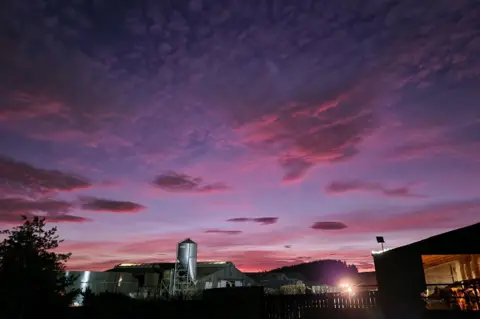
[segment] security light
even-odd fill
[[[381,246],[381,250],[383,253],[384,249],[384,245],[385,241],[383,236],[376,236],[377,244],[378,242]]]

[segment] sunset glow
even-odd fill
[[[0,43],[0,229],[18,224],[20,215],[44,215],[65,240],[60,249],[74,254],[68,264],[70,270],[105,270],[117,264],[174,261],[177,243],[188,237],[198,243],[199,261],[230,261],[243,271],[257,271],[321,259],[336,259],[355,264],[360,271],[373,269],[371,252],[381,250],[374,236],[384,236],[387,249],[480,221],[480,35],[478,28],[479,9],[466,1],[440,1],[433,6],[419,0],[414,11],[402,1],[387,6],[388,1],[323,1],[321,6],[314,1],[121,1],[111,10],[106,1],[62,1],[53,9],[36,1],[13,1],[3,13]],[[471,12],[459,19],[455,11]]]

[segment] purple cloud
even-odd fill
[[[319,230],[340,230],[348,228],[349,227],[345,224],[340,222],[315,222],[311,227],[312,229]]]
[[[133,202],[125,201],[120,201],[104,199],[93,197],[81,197],[80,201],[81,203],[81,208],[86,210],[97,211],[102,211],[116,213],[135,213],[144,210],[145,206]]]
[[[390,185],[385,181],[415,179],[430,181],[423,186],[430,202],[444,198],[456,200],[477,196],[480,150],[480,90],[480,40],[478,36],[479,6],[473,1],[435,1],[435,7],[426,1],[365,0],[281,1],[194,1],[139,1],[111,10],[112,1],[61,1],[61,5],[37,5],[32,1],[6,1],[14,5],[2,6],[0,66],[0,153],[15,158],[0,164],[0,198],[65,200],[72,195],[61,193],[76,190],[97,198],[93,209],[135,210],[139,204],[102,199],[114,191],[117,200],[136,195],[154,212],[165,212],[172,223],[204,217],[236,216],[231,208],[207,208],[206,198],[169,196],[154,190],[137,189],[139,181],[152,180],[164,168],[172,168],[178,176],[159,176],[155,188],[189,195],[225,191],[233,184],[236,188],[215,197],[235,203],[248,199],[252,206],[237,216],[261,216],[262,212],[278,212],[278,216],[289,214],[292,202],[299,220],[311,220],[320,199],[314,181],[350,182],[333,179],[339,176],[374,176],[373,182],[361,181],[356,190],[378,195],[374,203],[330,196],[321,197],[323,210],[335,209],[333,216],[322,215],[321,221],[340,221],[349,227],[331,234],[342,234],[383,232],[416,230],[417,234],[431,235],[439,225],[445,229],[472,222],[478,213],[478,205],[453,203],[412,207],[412,200],[393,210],[387,202],[421,197],[413,185]],[[241,250],[233,261],[245,269],[264,270],[312,253],[299,244],[304,233],[317,233],[304,224],[295,234],[288,231],[288,223],[277,224],[270,230],[279,232],[274,236],[252,237],[250,231],[237,236],[198,234],[206,237],[205,255],[214,259],[231,258],[212,248],[222,244],[222,252],[239,243],[279,245],[292,244],[296,248],[266,255],[264,248],[248,254]],[[69,170],[102,180],[121,180],[123,184],[113,189],[98,186]],[[356,256],[342,252],[337,259],[356,258],[361,262],[369,261],[368,242]],[[152,223],[152,214],[135,214],[124,222]],[[86,255],[96,261],[112,251],[93,248]],[[85,237],[96,237],[99,225],[95,221],[85,229]],[[332,191],[351,196],[352,185],[336,185]],[[48,215],[53,210],[42,203],[39,211],[24,203],[35,214]],[[124,231],[113,232],[111,241],[126,240]],[[124,259],[130,259],[140,248],[136,243]],[[175,247],[179,235],[173,234],[167,247]],[[280,189],[278,181],[300,183]],[[149,248],[156,253],[160,241],[155,239]],[[177,172],[195,172],[206,180]],[[338,207],[346,207],[345,216],[337,214]],[[76,237],[75,232],[66,232],[67,239]],[[377,210],[357,206],[373,204]],[[262,223],[246,217],[243,222]],[[17,165],[24,158],[27,166]],[[75,214],[70,210],[57,215]],[[167,230],[158,227],[158,235]]]
[[[473,200],[451,201],[422,205],[414,207],[390,207],[387,214],[382,210],[363,210],[331,215],[330,218],[341,218],[348,226],[348,234],[360,233],[381,232],[393,232],[417,230],[446,229],[462,227],[469,225],[477,218],[480,207],[480,199],[471,199]],[[327,223],[326,225],[316,223],[312,226],[325,226],[342,227],[336,222],[333,224]]]
[[[202,178],[189,176],[189,175],[172,172],[169,172],[164,174],[157,176],[152,183],[154,186],[169,192],[183,192],[190,193],[188,192],[201,193],[211,193],[225,191],[230,189],[226,184],[222,183],[205,183]]]
[[[4,198],[0,200],[0,222],[9,223],[20,223],[22,214],[23,215],[28,217],[39,216],[45,217],[47,221],[54,222],[84,222],[89,221],[89,219],[69,214],[74,206],[70,203],[65,201],[45,199],[46,200],[28,200],[20,198]]]
[[[415,198],[425,198],[426,196],[413,193],[410,187],[406,186],[395,188],[389,188],[378,182],[373,182],[357,180],[350,180],[348,181],[335,181],[330,183],[326,188],[326,192],[330,194],[342,194],[357,191],[361,191],[379,193],[385,196],[392,197]]]
[[[205,231],[205,233],[216,234],[236,235],[240,234],[243,232],[239,230],[226,230],[212,229],[210,230]]]
[[[264,225],[269,225],[277,223],[277,222],[279,218],[277,217],[263,217],[251,218],[241,217],[239,218],[235,218],[229,219],[226,221],[231,222],[253,222],[258,223]]]
[[[5,193],[10,194],[35,195],[63,191],[70,191],[87,188],[92,185],[90,181],[83,177],[61,171],[38,168],[26,163],[18,161],[4,156],[0,156],[0,187]]]

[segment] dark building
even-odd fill
[[[452,296],[462,293],[476,295],[475,288],[469,289],[480,280],[480,222],[470,226],[434,236],[409,245],[381,252],[373,253],[380,300],[381,305],[384,309],[388,318],[416,318],[427,309],[461,308],[463,310],[478,310],[478,305],[461,305],[462,298],[455,298],[439,297],[431,302],[429,297],[425,299],[421,296],[432,296],[433,292],[439,295],[441,291],[447,291]]]
[[[152,295],[165,292],[170,289],[170,282],[172,278],[175,265],[174,263],[149,263],[145,264],[120,264],[106,272],[123,273],[128,273],[137,279],[142,291],[145,295]],[[215,288],[219,288],[243,286],[250,286],[255,285],[254,281],[237,269],[233,263],[227,262],[211,261],[213,262],[198,262],[196,270],[197,277],[196,288],[200,290]]]

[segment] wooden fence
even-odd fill
[[[353,296],[348,296],[340,294],[306,295],[281,295],[265,296],[265,318],[272,319],[291,319],[316,317],[317,318],[329,318],[326,314],[339,313],[345,314],[337,317],[350,317],[346,314],[350,313],[355,314],[354,317],[359,318],[365,317],[375,311],[377,307],[377,292],[361,292]]]
[[[132,300],[128,302],[124,300],[106,300],[88,307],[72,308],[72,319],[101,319],[112,318],[121,319],[162,317],[169,318],[177,318],[208,317],[212,319],[312,319],[376,319],[379,311],[376,307],[376,292],[359,293],[351,297],[338,294],[312,295],[264,295],[262,290],[228,290],[211,291],[205,294],[203,300],[188,300],[166,301],[157,300],[145,301]]]

